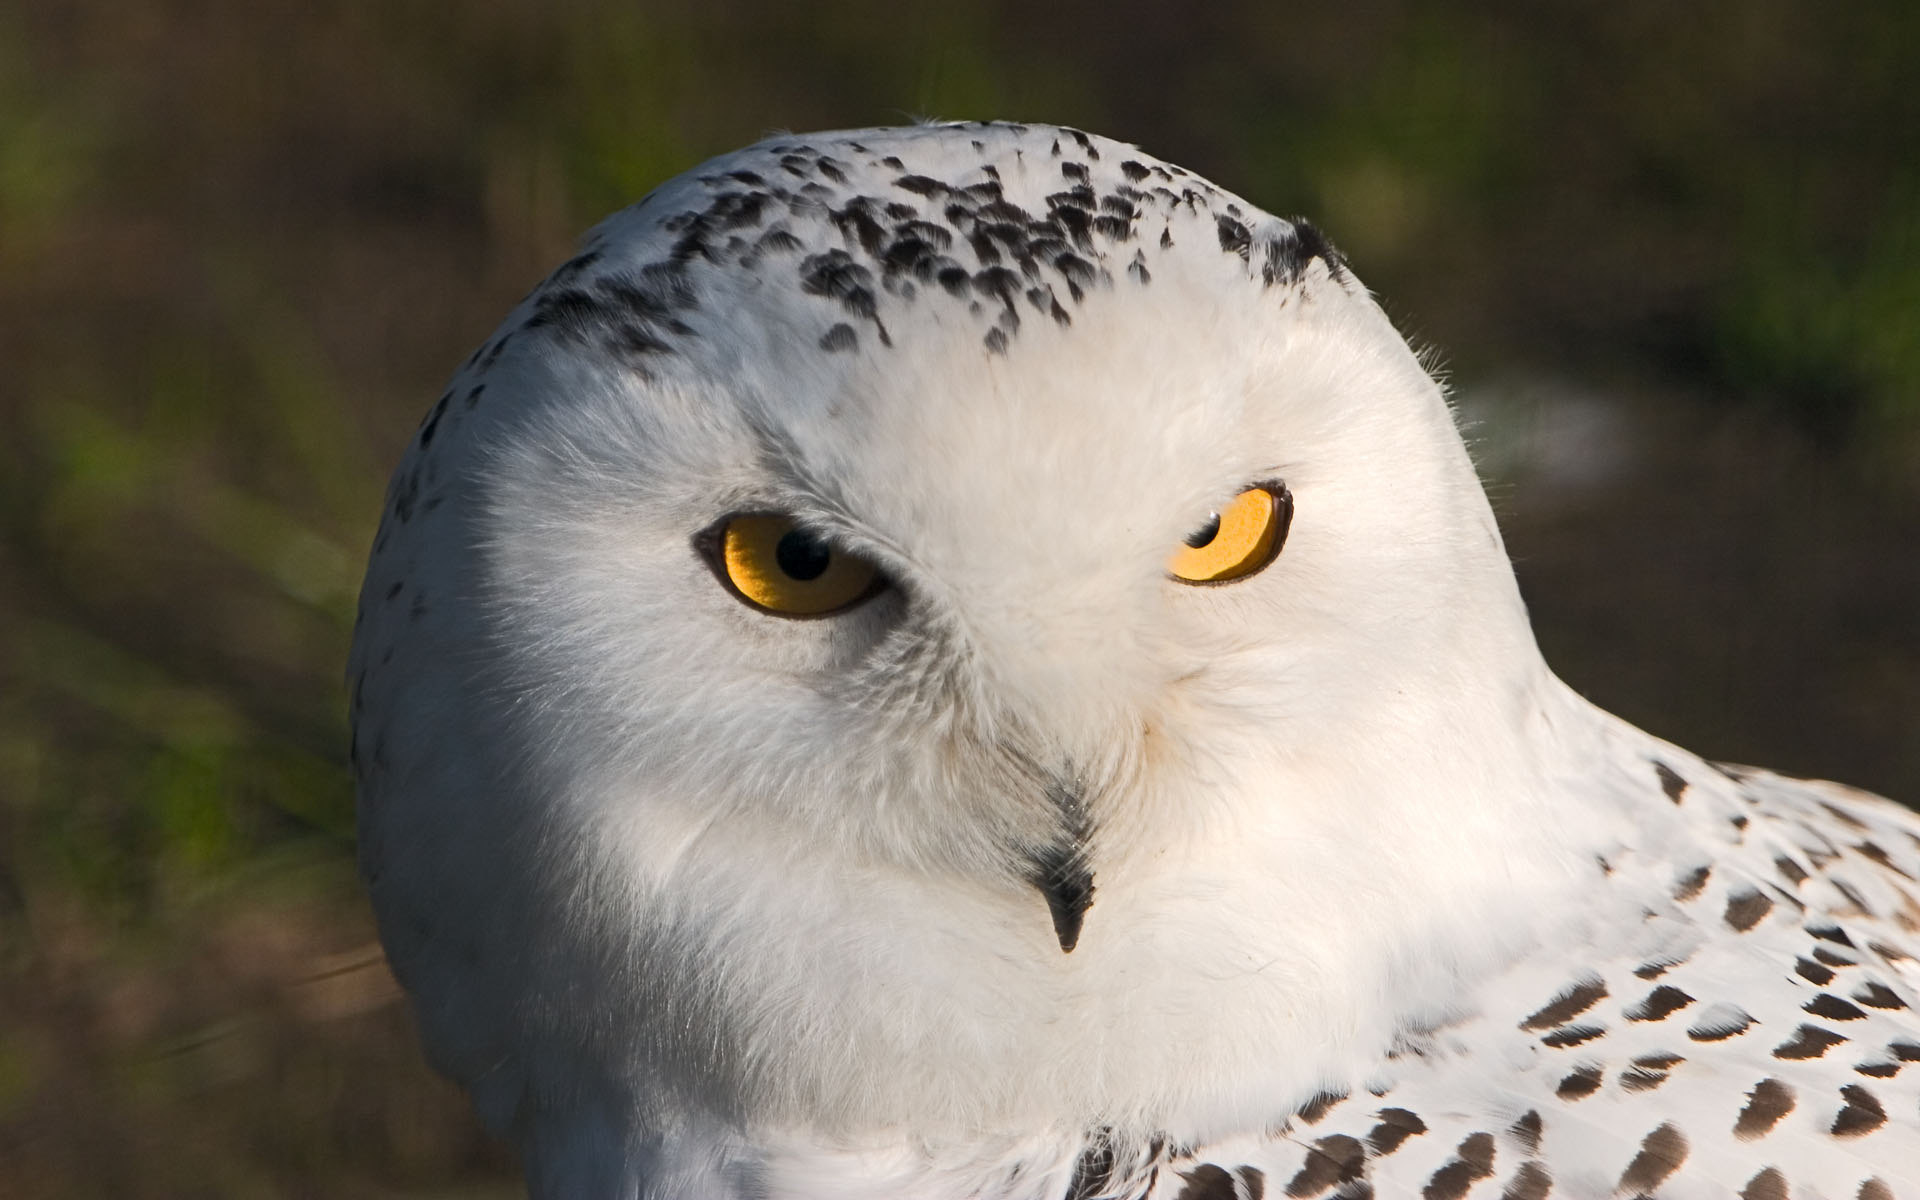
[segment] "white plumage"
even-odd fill
[[[698,167],[602,225],[462,369],[401,464],[369,568],[351,669],[364,872],[431,1055],[522,1150],[536,1197],[1388,1197],[1890,1197],[1920,1195],[1920,820],[1864,793],[1710,765],[1591,708],[1552,676],[1538,654],[1491,514],[1440,391],[1324,240],[1128,146],[1054,127],[990,124],[784,136]],[[1180,554],[1225,555],[1245,523],[1266,540],[1196,587]]]

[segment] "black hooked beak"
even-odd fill
[[[1088,856],[1092,827],[1084,802],[1084,781],[1077,776],[1056,777],[1048,784],[1047,795],[1059,817],[1058,836],[1054,841],[1031,852],[1029,880],[1045,897],[1062,953],[1070,953],[1077,945],[1086,911],[1091,906],[1095,889]]]

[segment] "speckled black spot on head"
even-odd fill
[[[783,225],[775,225],[763,232],[755,243],[756,250],[762,253],[791,253],[801,249],[804,244]]]
[[[935,273],[935,279],[948,294],[961,298],[967,297],[971,291],[971,273],[956,263],[947,260],[951,265],[942,266]]]
[[[1886,1123],[1886,1113],[1879,1099],[1864,1085],[1849,1084],[1841,1087],[1840,1092],[1846,1102],[1836,1115],[1829,1131],[1833,1136],[1845,1138],[1862,1136],[1872,1132]]]
[[[1639,1002],[1625,1012],[1626,1019],[1635,1022],[1648,1022],[1661,1020],[1694,1003],[1694,997],[1680,988],[1669,985],[1661,985],[1650,992]]]
[[[1550,1195],[1552,1188],[1552,1176],[1545,1166],[1537,1162],[1526,1162],[1520,1166],[1501,1194],[1501,1200],[1543,1200]]]
[[[1829,875],[1826,881],[1847,900],[1854,910],[1861,912],[1871,912],[1872,908],[1863,895],[1845,880]]]
[[[1785,1060],[1802,1060],[1820,1058],[1833,1046],[1849,1040],[1846,1036],[1803,1022],[1797,1029],[1794,1037],[1774,1048],[1772,1052],[1774,1057]]]
[[[1098,277],[1095,268],[1085,259],[1070,251],[1063,251],[1053,258],[1051,264],[1067,283],[1070,297],[1077,303],[1084,299],[1085,289],[1093,286]]]
[[[1319,1091],[1296,1111],[1295,1117],[1304,1124],[1309,1125],[1317,1123],[1336,1105],[1348,1098],[1349,1093],[1345,1091]]]
[[[823,253],[807,256],[800,265],[803,291],[837,300],[849,311],[864,318],[872,318],[876,312],[872,272],[841,250],[831,250]]]
[[[1597,1066],[1588,1065],[1577,1068],[1564,1077],[1556,1088],[1556,1094],[1560,1099],[1571,1101],[1585,1098],[1595,1093],[1602,1085],[1603,1071]]]
[[[1739,1194],[1740,1200],[1790,1200],[1786,1177],[1775,1167],[1769,1166],[1761,1170],[1748,1181]]]
[[[1829,967],[1840,969],[1850,968],[1858,965],[1858,960],[1847,955],[1824,946],[1817,946],[1812,949],[1812,956],[1819,962]]]
[[[1130,279],[1137,284],[1144,285],[1150,283],[1152,278],[1144,257],[1144,252],[1137,251],[1128,266],[1127,273]]]
[[[1475,1181],[1492,1176],[1495,1152],[1494,1141],[1490,1134],[1482,1132],[1469,1135],[1456,1149],[1456,1156],[1436,1170],[1429,1179],[1422,1192],[1423,1200],[1463,1200]]]
[[[1289,1182],[1285,1190],[1287,1196],[1296,1199],[1319,1196],[1330,1188],[1361,1179],[1365,1168],[1365,1150],[1359,1141],[1341,1133],[1317,1139],[1307,1150],[1303,1166]]]
[[[1687,960],[1677,957],[1662,957],[1641,964],[1634,969],[1633,974],[1639,979],[1651,981]]]
[[[924,175],[908,174],[894,180],[893,186],[914,194],[930,197],[946,193],[951,190],[948,185]],[[897,163],[898,159],[888,160],[893,163]]]
[[[829,352],[853,351],[857,346],[857,335],[851,326],[845,323],[836,323],[820,339],[819,344],[822,349]]]
[[[1913,880],[1914,876],[1897,864],[1880,845],[1870,840],[1864,840],[1852,847],[1859,853],[1883,868],[1909,880]]]
[[[1748,887],[1730,893],[1723,919],[1729,927],[1739,932],[1749,932],[1773,909],[1773,900],[1762,891]]]
[[[1687,781],[1667,764],[1656,760],[1653,765],[1663,791],[1675,805],[1682,803],[1683,795],[1688,786]]]
[[[508,331],[495,340],[481,359],[480,368],[482,372],[490,370],[513,339],[515,331]]]
[[[1869,948],[1876,954],[1890,963],[1907,960],[1911,960],[1913,956],[1899,948],[1880,941],[1869,941]]]
[[[1906,1009],[1906,1003],[1898,995],[1885,985],[1874,981],[1867,981],[1854,990],[1851,997],[1856,1001],[1870,1007],[1886,1010]]]
[[[1554,1048],[1566,1048],[1579,1045],[1603,1036],[1606,1031],[1605,1026],[1589,1025],[1574,1025],[1562,1027],[1540,1038],[1542,1044]]]
[[[1826,1019],[1838,1021],[1848,1021],[1864,1019],[1867,1014],[1860,1008],[1846,1000],[1828,993],[1822,992],[1802,1007],[1803,1011]]]
[[[1824,923],[1810,923],[1804,927],[1806,932],[1817,938],[1853,949],[1858,948],[1845,931],[1836,925]]]
[[[1540,1113],[1536,1110],[1530,1110],[1519,1118],[1509,1127],[1509,1131],[1524,1152],[1530,1155],[1538,1152],[1540,1146],[1543,1123]]]
[[[1338,283],[1345,280],[1345,259],[1317,227],[1299,217],[1291,218],[1289,231],[1268,240],[1262,274],[1264,284],[1270,287],[1278,283],[1291,284],[1298,281],[1315,258],[1322,261],[1330,277]]]
[[[1427,1126],[1418,1115],[1404,1108],[1388,1107],[1378,1112],[1378,1122],[1367,1136],[1367,1141],[1376,1156],[1390,1155],[1410,1138],[1427,1132]]]
[[[1680,1169],[1687,1159],[1690,1143],[1677,1127],[1671,1123],[1663,1123],[1644,1138],[1639,1151],[1624,1171],[1617,1185],[1617,1192],[1631,1195],[1650,1192]]]
[[[1087,165],[1069,161],[1061,163],[1060,170],[1063,177],[1085,184],[1090,181],[1090,173]]]
[[[1251,244],[1251,236],[1246,226],[1240,222],[1224,215],[1216,217],[1216,229],[1220,247],[1223,251],[1234,253],[1244,260],[1248,258]]]
[[[1676,901],[1685,902],[1698,896],[1704,888],[1711,874],[1711,867],[1703,865],[1689,872],[1678,881],[1672,894]]]
[[[1532,1032],[1559,1026],[1586,1011],[1609,994],[1604,982],[1595,976],[1571,984],[1521,1023],[1519,1029]]]
[[[1689,1039],[1699,1042],[1718,1042],[1742,1034],[1752,1027],[1753,1021],[1750,1015],[1741,1010],[1716,1007],[1705,1014],[1687,1029]]]
[[[1835,972],[1829,968],[1805,957],[1801,957],[1796,960],[1795,972],[1802,977],[1819,986],[1823,986],[1835,979]]]
[[[1816,802],[1836,820],[1851,828],[1862,831],[1866,831],[1871,828],[1845,807],[1823,800]]]
[[[445,413],[453,393],[449,391],[442,394],[422,423],[418,437],[419,444],[423,450],[431,444],[439,424]]]
[[[1621,1074],[1620,1083],[1623,1089],[1630,1092],[1647,1091],[1658,1087],[1667,1080],[1673,1067],[1685,1061],[1681,1056],[1665,1053],[1658,1053],[1636,1057]]]

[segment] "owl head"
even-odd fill
[[[973,123],[779,137],[697,167],[606,222],[478,350],[425,420],[396,477],[367,576],[352,666],[362,861],[390,953],[437,1059],[536,1154],[559,1138],[669,1138],[693,1126],[860,1131],[902,1120],[931,1138],[1045,1117],[1193,1130],[1245,1117],[1286,1077],[1308,1079],[1390,1023],[1387,1001],[1496,941],[1484,913],[1563,865],[1511,836],[1506,816],[1551,772],[1527,734],[1560,700],[1539,658],[1491,515],[1442,393],[1324,237],[1132,148],[1065,128]]]

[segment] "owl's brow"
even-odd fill
[[[816,471],[797,453],[789,438],[763,413],[748,408],[742,415],[755,444],[757,465],[773,490],[788,503],[791,515],[804,521],[824,525],[830,531],[851,534],[900,563],[918,566],[916,558],[908,549],[872,525],[854,507],[834,480]]]

